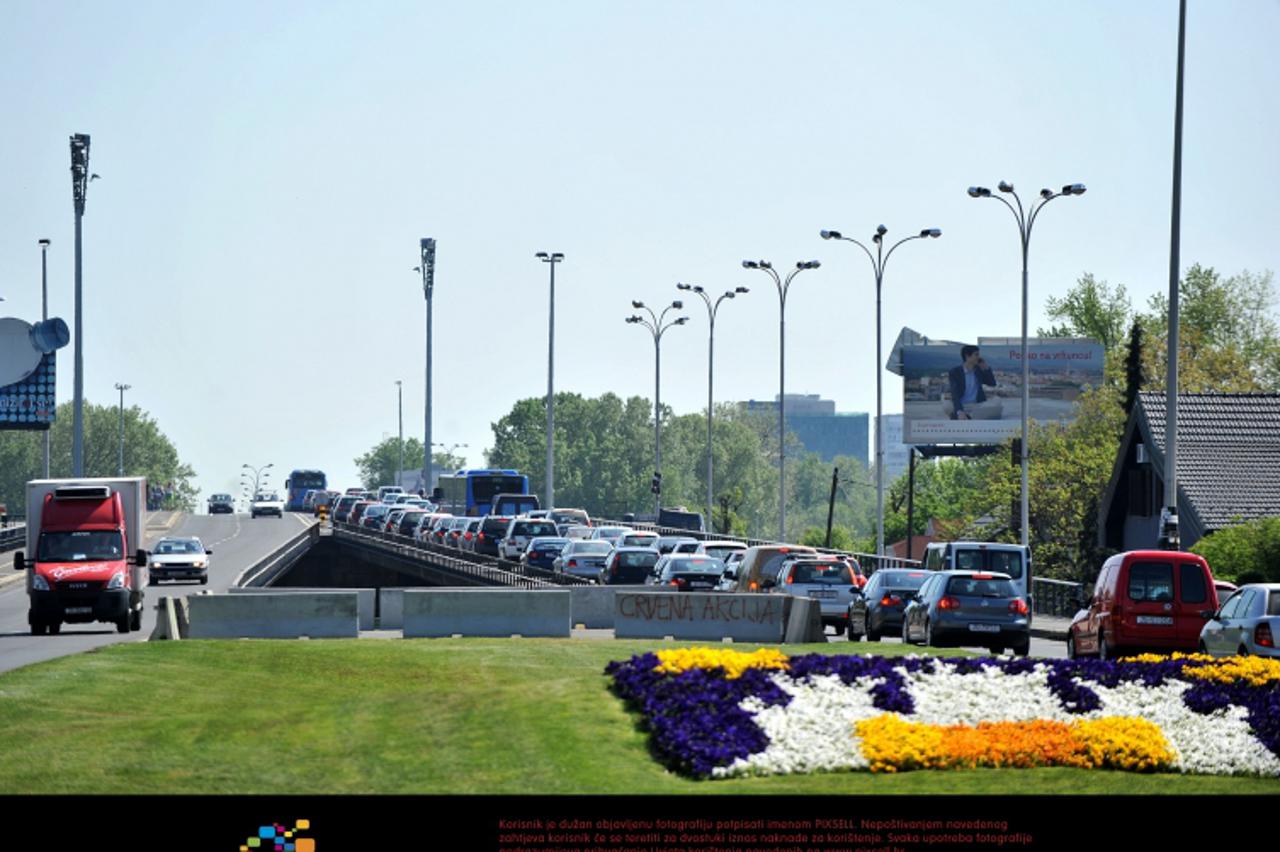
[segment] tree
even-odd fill
[[[137,406],[124,409],[124,467],[126,476],[144,476],[150,484],[168,488],[165,509],[194,511],[198,492],[193,483],[195,471],[180,459],[177,450],[149,414]],[[43,476],[43,438],[38,431],[0,431],[0,502],[6,503],[11,516],[25,514],[25,482]],[[116,477],[119,469],[120,411],[116,405],[100,406],[86,401],[83,406],[84,423],[83,468],[85,477]],[[55,478],[69,478],[72,470],[73,403],[67,402],[59,406],[51,430],[51,456],[50,475]]]
[[[396,483],[401,459],[399,438],[387,438],[376,445],[363,455],[355,459],[362,485],[365,489],[373,490],[382,485]],[[423,441],[412,437],[404,440],[403,467],[404,472],[420,471],[423,467]],[[433,463],[437,471],[452,472],[465,464],[465,458],[442,452],[433,453]]]
[[[1146,376],[1143,359],[1144,341],[1143,324],[1136,319],[1132,324],[1125,364],[1125,387],[1122,407],[1127,420],[1137,402],[1139,393],[1146,382]]]
[[[1191,551],[1202,555],[1208,562],[1215,576],[1236,583],[1267,582],[1280,582],[1280,517],[1265,518],[1218,530],[1196,542]]]
[[[1132,313],[1131,304],[1123,284],[1112,287],[1107,281],[1096,281],[1091,273],[1085,273],[1071,290],[1061,299],[1051,296],[1047,300],[1045,311],[1049,318],[1060,324],[1046,330],[1039,330],[1038,335],[1054,337],[1085,337],[1099,341],[1109,354],[1122,344],[1125,329],[1130,323]]]

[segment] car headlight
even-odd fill
[[[125,572],[118,572],[113,574],[106,587],[109,590],[125,588]]]
[[[153,561],[150,566],[152,568],[160,568],[164,565],[160,562],[155,562]]]
[[[196,561],[192,564],[196,568],[201,568],[201,569],[205,568],[207,563],[203,561]]]
[[[33,575],[32,589],[38,591],[50,591],[50,587],[47,580],[42,576],[38,574]]]

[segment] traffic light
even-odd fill
[[[661,473],[655,471],[651,483],[651,493],[658,495],[661,493],[661,481],[662,477]]]

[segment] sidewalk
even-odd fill
[[[1071,618],[1037,614],[1033,616],[1031,633],[1033,637],[1065,642]]]

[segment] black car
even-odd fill
[[[885,568],[875,572],[862,590],[862,594],[855,594],[849,608],[849,641],[860,641],[864,634],[868,641],[879,641],[884,635],[900,635],[903,621],[903,612],[908,602],[916,597],[918,591],[931,572],[918,569],[891,569]]]
[[[512,517],[511,516],[489,515],[483,521],[474,541],[474,553],[499,557],[499,544],[505,536]]]
[[[209,514],[217,514],[221,513],[234,514],[235,508],[235,502],[233,498],[230,494],[213,494],[208,500],[208,510]]]
[[[607,558],[602,573],[602,582],[614,585],[643,585],[661,556],[656,549],[642,547],[622,547],[611,552]]]
[[[983,646],[998,654],[1009,646],[1018,656],[1027,656],[1030,643],[1030,618],[1026,601],[1020,597],[1009,575],[1001,573],[966,571],[943,571],[930,574],[915,598],[905,608],[902,635],[906,643],[922,642],[931,647],[956,646]]]

